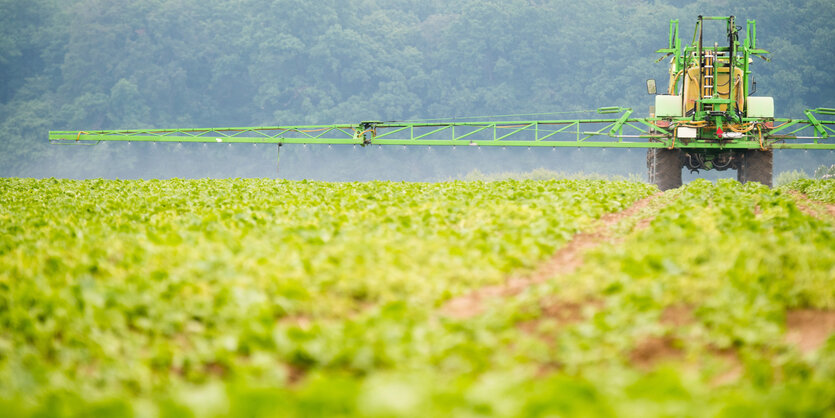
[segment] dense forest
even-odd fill
[[[355,149],[351,147],[283,146],[280,171],[276,174],[276,148],[266,146],[107,144],[92,147],[48,145],[47,130],[235,126],[399,120],[575,111],[615,105],[631,107],[645,115],[651,102],[643,82],[652,77],[666,85],[666,66],[653,51],[666,45],[669,19],[681,19],[682,38],[687,42],[697,15],[728,15],[757,20],[759,45],[771,52],[772,63],[757,60],[753,65],[760,95],[774,96],[778,115],[799,116],[805,108],[835,107],[835,83],[831,72],[835,65],[835,4],[831,0],[717,1],[653,1],[481,0],[471,1],[409,0],[0,0],[0,176],[125,177],[280,176],[294,178],[351,179],[387,178],[409,180],[449,178],[477,169],[486,172],[544,167],[554,170],[627,174],[643,172],[643,151],[562,150],[545,152],[522,150]],[[789,168],[813,169],[819,163],[835,163],[835,154],[826,152],[777,152],[775,172]]]

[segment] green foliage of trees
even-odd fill
[[[653,63],[654,51],[665,45],[669,18],[681,19],[682,37],[687,42],[696,15],[731,15],[758,20],[759,45],[773,52],[773,63],[754,62],[760,94],[773,95],[780,115],[799,115],[804,108],[831,105],[835,90],[829,72],[835,62],[835,31],[830,30],[835,4],[822,0],[802,2],[705,1],[683,4],[670,0],[651,3],[608,0],[588,3],[559,0],[420,1],[334,0],[323,1],[119,0],[0,0],[0,127],[4,133],[0,147],[0,175],[37,175],[45,164],[62,169],[46,173],[82,176],[89,165],[106,164],[111,156],[124,162],[126,150],[72,152],[45,146],[47,129],[95,129],[148,127],[231,126],[347,122],[576,110],[612,105],[630,106],[642,114],[650,103],[642,84],[646,78],[666,79],[666,66]],[[207,152],[211,158],[224,158],[230,151],[215,149]]]

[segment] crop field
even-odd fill
[[[592,180],[461,181],[438,183],[333,183],[263,179],[114,181],[0,178],[0,416],[134,416],[138,417],[291,416],[835,416],[835,180],[801,180],[775,190],[753,183],[696,181],[667,193],[639,182]]]

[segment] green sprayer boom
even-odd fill
[[[384,122],[370,121],[353,124],[171,129],[144,129],[81,131],[50,131],[49,138],[54,144],[97,143],[103,141],[126,141],[221,143],[288,144],[314,144],[484,146],[635,148],[759,149],[763,147],[769,149],[835,149],[835,142],[827,141],[835,132],[835,121],[819,120],[814,115],[835,115],[835,109],[816,109],[807,111],[808,119],[770,119],[762,124],[763,141],[761,145],[756,131],[734,139],[698,142],[676,141],[673,127],[659,117],[631,118],[632,109],[615,107],[598,109],[598,113],[618,113],[618,118],[522,121],[457,122]]]
[[[740,181],[756,181],[771,185],[773,149],[835,149],[835,121],[825,117],[835,115],[835,109],[819,108],[805,111],[805,119],[775,118],[773,98],[752,95],[757,91],[749,68],[754,56],[764,58],[768,52],[757,47],[755,22],[748,19],[744,41],[739,41],[740,27],[735,25],[734,17],[708,17],[698,16],[692,43],[684,45],[679,37],[678,20],[671,20],[667,47],[656,51],[665,54],[659,61],[671,56],[668,88],[665,94],[657,94],[655,80],[647,80],[648,92],[656,97],[648,117],[632,117],[632,108],[606,107],[596,109],[597,113],[608,117],[581,119],[483,121],[366,121],[352,124],[174,129],[142,129],[87,131],[51,131],[48,138],[52,144],[94,144],[104,141],[189,142],[214,143],[395,145],[647,148],[648,179],[663,189],[680,186],[683,166],[693,170],[736,169]],[[724,23],[728,39],[707,46],[702,36],[706,22]]]

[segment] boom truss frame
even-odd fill
[[[612,118],[590,119],[528,120],[452,122],[367,121],[351,124],[173,129],[141,129],[86,131],[49,131],[49,141],[53,144],[94,145],[104,141],[139,142],[289,144],[417,145],[426,146],[501,146],[604,148],[751,149],[835,149],[835,120],[820,120],[816,115],[835,115],[835,109],[821,108],[805,111],[806,119],[777,118],[767,121],[753,118],[743,120],[747,127],[738,138],[707,140],[678,138],[676,130],[693,122],[691,118],[675,118],[631,117],[633,109],[617,107],[597,108],[599,114],[617,114]]]

